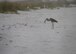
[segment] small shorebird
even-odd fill
[[[51,21],[52,25],[52,29],[54,29],[54,23],[56,22],[57,24],[58,21],[52,18],[46,18],[44,22],[45,24],[47,20],[48,21]]]

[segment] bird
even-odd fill
[[[48,21],[59,23],[58,22],[58,21],[52,18],[46,18],[44,22],[45,24],[47,20]]]
[[[52,18],[46,18],[44,21],[45,24],[47,20],[48,21],[51,21],[52,25],[52,29],[54,29],[54,23],[58,23],[58,21]]]

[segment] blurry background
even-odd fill
[[[0,0],[0,54],[76,54],[76,0]],[[44,20],[47,18],[53,18],[59,22],[54,24],[54,27],[55,25],[54,29],[52,29],[52,25],[51,22],[46,21],[46,23],[44,23]]]
[[[23,10],[21,11],[32,9],[36,10],[36,9],[49,8],[54,9],[52,8],[61,7],[71,7],[71,4],[74,4],[72,5],[76,4],[76,0],[0,0],[0,12],[3,13],[17,13],[17,10]]]

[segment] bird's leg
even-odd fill
[[[52,29],[54,29],[54,22],[52,22]]]

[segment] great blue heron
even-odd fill
[[[52,18],[46,18],[44,22],[45,24],[47,20],[48,21],[51,21],[52,25],[52,29],[54,29],[54,24],[55,22],[58,23],[58,21]]]

